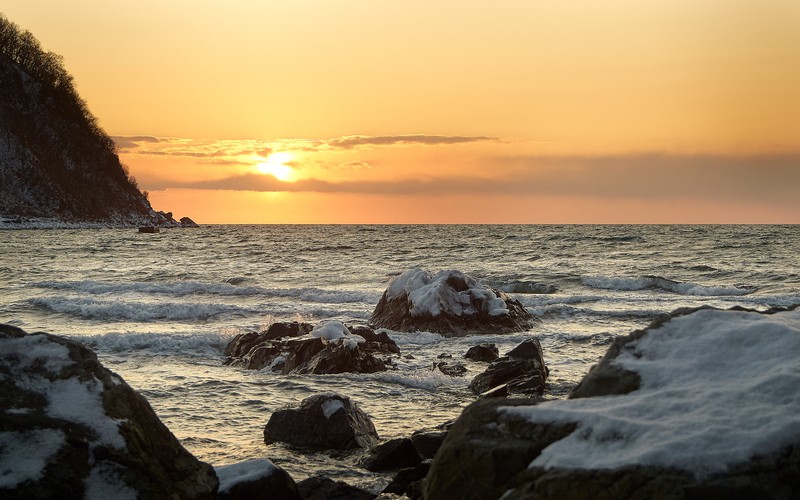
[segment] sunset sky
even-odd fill
[[[800,223],[800,7],[798,0],[472,1],[293,0],[277,1],[140,0],[136,2],[3,0],[0,12],[38,38],[44,48],[62,55],[81,95],[118,146],[120,154],[155,207],[204,223],[706,223],[759,222]]]

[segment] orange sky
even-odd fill
[[[795,0],[508,1],[409,1],[403,2],[306,0],[274,2],[182,0],[129,2],[4,0],[0,12],[38,37],[44,48],[63,55],[79,91],[106,131],[116,139],[121,156],[157,208],[189,216],[202,223],[372,223],[773,222],[800,223],[800,66],[800,3]]]

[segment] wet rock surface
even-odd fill
[[[544,393],[545,383],[549,372],[544,362],[540,343],[537,339],[531,338],[523,342],[512,350],[505,356],[491,363],[484,372],[476,376],[469,385],[470,390],[477,394],[483,394],[487,396],[504,397],[511,395],[536,395],[540,396]]]
[[[367,449],[378,442],[379,437],[371,420],[349,397],[330,393],[314,395],[303,400],[297,408],[288,408],[276,411],[271,416],[264,430],[264,440],[267,445],[276,442],[282,442],[297,448],[311,450],[345,450],[362,448]]]

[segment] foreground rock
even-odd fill
[[[372,373],[386,370],[391,363],[392,355],[399,354],[400,350],[385,332],[377,333],[366,327],[349,328],[337,321],[331,321],[314,328],[308,323],[274,323],[266,331],[259,333],[251,332],[238,335],[230,341],[225,350],[226,359],[225,364],[253,369],[268,369],[285,374],[294,373],[331,374],[340,373]]]
[[[472,278],[458,271],[442,271],[433,276],[419,269],[411,269],[393,279],[381,298],[371,317],[371,325],[402,332],[425,331],[435,332],[447,336],[463,336],[469,334],[489,333],[493,334],[525,331],[534,324],[535,319],[519,302],[508,297],[502,292],[483,285]]]
[[[265,498],[280,500],[299,500],[304,497],[299,494],[297,485],[287,472],[267,459],[254,459],[243,462],[229,465],[221,466],[215,468],[220,483],[217,498],[221,500],[259,500]]]
[[[475,394],[506,397],[510,395],[536,395],[541,396],[544,392],[545,384],[549,371],[544,362],[540,343],[537,339],[531,338],[523,342],[512,350],[505,356],[491,363],[484,372],[476,376],[468,386]]]
[[[375,499],[376,495],[362,489],[349,485],[342,481],[337,481],[321,476],[314,476],[298,482],[298,490],[301,496],[305,500],[370,500]]]
[[[800,352],[800,310],[763,312],[705,309],[677,312],[652,324],[649,328],[616,340],[602,361],[585,378],[568,400],[556,401],[513,399],[481,399],[466,409],[451,428],[424,482],[425,498],[577,498],[795,498],[800,496],[800,399],[796,352]]]
[[[158,498],[213,498],[218,486],[218,480],[211,466],[199,461],[186,451],[158,418],[146,400],[132,389],[118,376],[103,367],[90,349],[68,339],[43,333],[29,334],[15,327],[0,324],[0,498],[106,498],[110,492],[119,497]]]
[[[364,461],[362,465],[369,471],[378,472],[413,467],[417,465],[421,462],[421,458],[410,438],[396,438],[381,444],[371,449],[369,455]]]
[[[298,448],[313,450],[345,450],[372,447],[379,438],[371,419],[348,397],[330,393],[311,396],[302,401],[298,408],[289,408],[277,411],[272,414],[264,430],[264,440],[267,445],[277,442],[282,442]]]

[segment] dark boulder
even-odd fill
[[[365,490],[349,485],[342,481],[336,481],[326,477],[320,476],[312,476],[296,484],[301,497],[305,500],[373,500],[377,496]]]
[[[418,431],[413,433],[410,438],[418,454],[424,459],[432,459],[442,444],[448,432],[444,430],[431,430],[429,431]]]
[[[492,343],[488,343],[484,344],[481,344],[470,347],[465,355],[465,358],[475,361],[490,362],[495,361],[499,356],[499,352],[497,346]]]
[[[372,314],[371,325],[404,332],[427,331],[439,333],[445,336],[462,336],[470,334],[489,333],[493,334],[525,331],[534,324],[535,319],[519,301],[509,298],[504,292],[482,285],[472,278],[458,271],[442,271],[433,276],[419,269],[410,269],[391,281]]]
[[[193,457],[159,419],[146,400],[114,373],[103,367],[91,350],[69,339],[44,333],[29,334],[12,326],[0,325],[0,428],[2,432],[0,498],[76,498],[99,496],[105,491],[141,498],[213,498],[219,484],[213,468]]]
[[[512,350],[505,356],[491,363],[484,372],[476,376],[468,386],[475,394],[483,394],[488,392],[487,396],[532,395],[540,395],[544,393],[545,382],[549,373],[543,359],[541,345],[537,339],[531,338],[523,342]]]
[[[443,361],[438,362],[434,362],[432,366],[432,370],[438,370],[442,373],[451,377],[459,377],[464,376],[467,372],[467,368],[463,364],[459,363],[455,363]]]
[[[408,498],[414,500],[423,498],[422,482],[430,470],[431,462],[423,462],[413,467],[400,470],[383,490],[382,493],[386,494],[403,495]]]
[[[304,497],[299,494],[297,485],[288,473],[267,459],[254,459],[243,462],[215,468],[220,482],[217,498],[221,500],[260,500],[266,498],[280,500],[299,500]]]
[[[275,323],[262,333],[250,332],[238,335],[229,342],[225,350],[225,364],[253,369],[267,368],[284,374],[293,373],[333,374],[338,373],[372,373],[386,370],[391,363],[391,356],[400,353],[398,346],[385,332],[377,333],[367,327],[357,327],[350,329],[338,322],[328,322],[314,329],[310,324],[293,322],[289,323]]]
[[[348,397],[330,393],[311,396],[303,400],[297,408],[287,408],[273,412],[264,430],[264,440],[267,445],[276,442],[282,442],[298,448],[314,450],[343,450],[372,447],[379,438],[371,419]]]
[[[374,472],[381,472],[385,471],[411,467],[415,466],[421,462],[421,458],[414,445],[411,439],[406,438],[393,439],[374,447],[370,450],[369,455],[361,464],[368,470]]]

